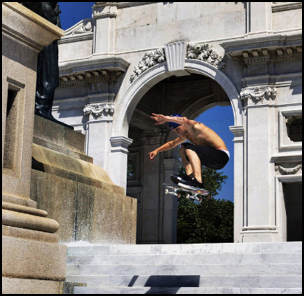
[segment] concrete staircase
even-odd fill
[[[286,242],[284,243],[198,244],[154,245],[130,245],[126,244],[114,245],[76,245],[68,247],[67,277],[66,282],[87,284],[84,286],[74,286],[71,293],[76,294],[302,294],[302,242]]]

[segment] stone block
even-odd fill
[[[65,279],[66,266],[65,262],[66,258],[66,246],[55,243],[43,242],[35,240],[28,240],[14,237],[2,236],[2,275],[6,277],[28,278],[33,279],[40,279],[57,280],[61,281]]]
[[[63,288],[63,282],[61,281],[44,280],[32,279],[12,278],[6,277],[2,277],[2,293],[5,294],[43,294],[41,295],[48,294],[62,294]],[[20,291],[20,287],[22,287],[22,291]]]

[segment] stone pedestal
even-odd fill
[[[135,243],[136,235],[136,211],[137,203],[136,199],[126,196],[123,188],[114,184],[106,172],[100,167],[92,163],[93,159],[84,153],[85,135],[35,115],[35,121],[33,143],[33,161],[31,187],[31,198],[37,202],[39,207],[48,210],[49,216],[65,226],[59,229],[58,234],[60,241],[66,243],[85,241],[92,243]]]
[[[62,282],[65,278],[65,270],[66,248],[58,243],[58,237],[56,232],[60,226],[56,221],[47,217],[48,212],[36,208],[36,202],[30,199],[30,188],[32,148],[37,59],[39,51],[53,41],[60,38],[63,34],[62,30],[18,3],[14,2],[2,2],[2,9],[2,143],[2,230],[2,273],[3,279],[2,293],[9,294],[13,293],[44,294],[48,293],[57,294],[61,291]]]

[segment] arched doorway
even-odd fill
[[[188,75],[177,77],[168,71],[165,63],[156,65],[141,75],[118,100],[116,112],[113,124],[112,140],[111,163],[113,172],[111,176],[116,182],[126,188],[127,172],[127,147],[131,143],[131,139],[135,139],[129,149],[129,168],[128,193],[137,197],[139,202],[138,211],[138,242],[145,243],[171,243],[175,241],[174,233],[176,224],[174,223],[177,204],[164,199],[161,186],[162,182],[167,182],[174,169],[175,162],[174,155],[169,153],[163,155],[156,166],[143,161],[144,158],[154,145],[159,145],[171,138],[168,132],[163,128],[155,130],[151,121],[149,123],[149,116],[152,112],[165,114],[180,113],[188,117],[193,118],[207,108],[214,105],[227,105],[231,104],[234,118],[234,126],[231,130],[242,131],[242,109],[237,90],[223,72],[205,62],[199,61],[186,60],[185,65]],[[243,180],[243,144],[242,140],[237,142],[238,146],[235,152],[240,163],[234,173],[238,180]],[[161,100],[159,94],[168,90],[168,84],[175,84],[181,89],[181,84],[187,85],[182,87],[184,95],[180,93],[180,89],[176,91],[178,95],[170,94],[174,99]],[[244,184],[239,181],[235,191],[236,210],[242,210],[242,196]],[[241,218],[234,222],[235,228],[241,228]],[[117,170],[125,162],[125,171]],[[242,211],[234,215],[242,218]],[[237,240],[238,229],[234,239]]]

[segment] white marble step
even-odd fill
[[[112,244],[92,244],[84,242],[77,242],[75,243],[70,243],[66,244],[68,247],[68,256],[79,256],[83,255],[87,256],[106,255],[125,255],[164,254],[191,255],[199,254],[203,255],[210,254],[219,254],[230,253],[234,254],[269,253],[302,253],[302,242],[285,242],[267,243],[269,242],[261,243],[227,243],[205,244]]]
[[[270,275],[253,275],[249,276],[245,275],[236,275],[232,274],[222,275],[208,275],[204,276],[196,275],[183,276],[179,275],[175,276],[169,275],[158,275],[160,276],[153,275],[143,276],[133,275],[116,275],[82,276],[72,276],[68,275],[66,279],[67,282],[76,283],[86,283],[88,287],[92,288],[92,287],[96,288],[108,286],[133,287],[203,287],[226,287],[249,288],[278,288],[283,289],[287,288],[302,287],[302,275],[276,275],[278,276]]]
[[[275,288],[217,288],[212,287],[208,288],[203,288],[167,287],[151,287],[131,288],[113,287],[93,288],[79,287],[75,287],[74,294],[302,294],[302,288],[289,288],[285,289]]]
[[[288,275],[299,275],[302,271],[302,264],[268,264],[248,265],[232,264],[225,265],[219,264],[207,265],[209,264],[196,265],[194,261],[192,265],[154,265],[132,264],[126,265],[92,265],[94,264],[78,265],[74,264],[67,265],[67,274],[72,275],[102,275],[106,274],[111,275],[131,275],[129,274],[138,275],[199,275],[204,276],[214,274],[222,275],[229,274],[245,274],[249,275],[256,274],[273,274],[278,275],[283,274]]]
[[[78,256],[69,256],[67,259],[67,264],[92,264],[96,265],[105,264],[123,264],[127,265],[132,264],[156,265],[165,264],[181,265],[200,264],[273,264],[281,263],[288,264],[296,264],[302,261],[302,253],[297,253],[293,254],[287,253],[278,253],[274,254],[270,253],[262,254],[256,253],[258,254],[210,254],[204,255],[200,254],[196,255],[172,255],[168,254],[148,255],[150,254],[142,255],[104,255],[84,256],[86,255]]]

